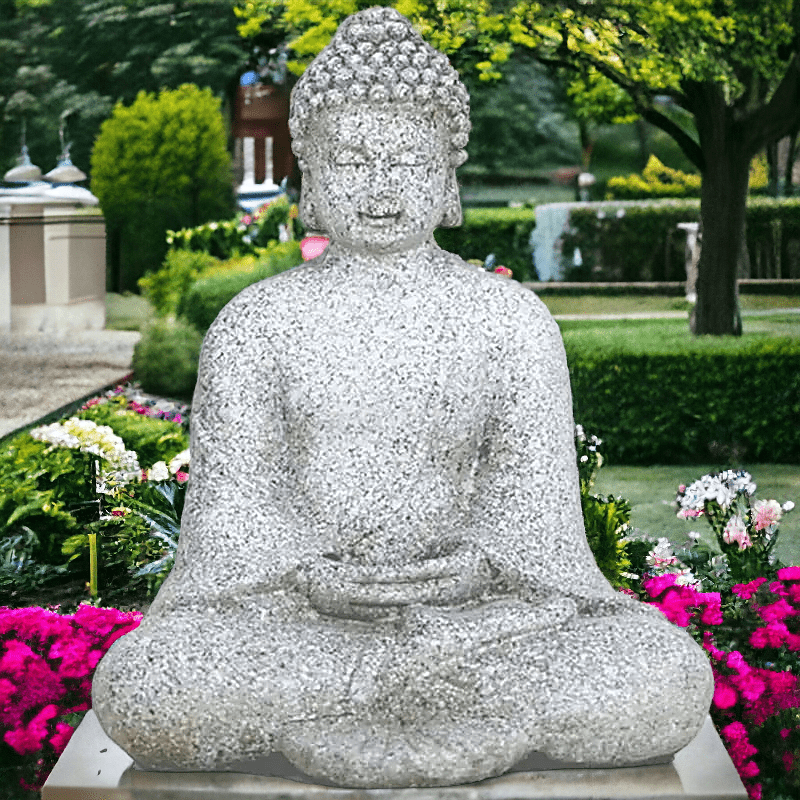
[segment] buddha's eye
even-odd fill
[[[425,154],[412,150],[410,151],[403,151],[396,154],[391,157],[391,164],[394,166],[423,166],[430,160]]]
[[[346,147],[338,151],[334,157],[334,163],[338,166],[367,166],[369,162],[367,153],[363,149]]]

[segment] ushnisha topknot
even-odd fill
[[[403,15],[391,8],[372,7],[343,20],[331,41],[310,64],[292,91],[289,124],[295,153],[303,170],[306,138],[310,135],[311,120],[322,110],[356,101],[377,104],[400,102],[441,110],[450,133],[450,162],[453,167],[461,165],[467,158],[465,150],[470,129],[468,93],[446,56],[427,44]]]

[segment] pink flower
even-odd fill
[[[795,609],[783,599],[779,599],[778,601],[769,605],[756,608],[757,612],[762,619],[766,622],[770,622],[775,621],[779,622],[796,614]]]
[[[69,741],[74,731],[73,727],[63,722],[58,722],[56,725],[56,733],[51,737],[49,741],[54,750],[57,755],[61,754]]]
[[[704,513],[704,511],[695,509],[687,508],[683,508],[678,511],[677,516],[684,519],[701,517]]]
[[[182,418],[181,414],[178,412],[173,416],[172,421],[176,424],[181,424],[182,422]]]
[[[800,566],[789,566],[777,570],[777,576],[780,580],[789,581],[800,581]]]
[[[494,269],[494,273],[510,278],[513,276],[513,272],[511,269],[501,265]]]
[[[6,732],[3,738],[6,743],[19,754],[23,755],[41,749],[44,740],[48,733],[48,722],[58,714],[57,706],[53,704],[48,704],[24,727],[18,728]]]
[[[740,551],[748,548],[752,546],[752,542],[746,529],[743,521],[739,516],[735,516],[728,521],[722,535],[723,541],[728,544],[737,544]]]
[[[241,219],[241,223],[246,226],[250,225],[253,221],[253,218],[249,215],[244,215]]]
[[[781,505],[775,500],[769,500],[767,501],[758,501],[755,506],[755,512],[754,526],[756,531],[763,530],[779,523],[782,513]]]
[[[328,238],[319,236],[308,236],[302,240],[300,244],[301,254],[304,261],[310,260],[322,254],[329,242]]]
[[[175,477],[178,483],[184,483],[189,480],[189,475],[185,472],[180,470],[175,473]]]
[[[760,577],[748,583],[744,584],[737,584],[732,587],[732,592],[744,599],[750,599],[756,592],[761,585],[766,582],[767,578]]]
[[[765,627],[759,628],[752,632],[749,639],[750,645],[757,649],[772,648],[777,648],[781,646],[789,632],[785,624],[778,621],[770,621]]]
[[[720,678],[715,683],[713,699],[713,704],[722,709],[730,708],[735,705],[738,700],[738,695],[735,689],[727,682]]]

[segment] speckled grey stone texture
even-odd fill
[[[426,46],[395,11],[371,9],[347,20],[295,89],[291,122],[305,177],[305,212],[332,242],[320,258],[245,290],[224,309],[205,338],[193,407],[192,472],[176,565],[142,624],[112,647],[94,676],[94,706],[104,730],[146,769],[214,770],[277,753],[314,779],[344,786],[386,787],[451,785],[502,774],[534,751],[568,762],[620,766],[671,754],[690,742],[701,726],[711,698],[712,676],[704,652],[657,611],[615,593],[595,566],[582,527],[567,365],[557,326],[535,294],[509,280],[470,266],[433,244],[433,229],[459,219],[454,167],[464,159],[466,94],[443,57]],[[393,91],[400,68],[429,89],[427,96]]]

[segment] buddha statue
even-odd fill
[[[531,754],[573,764],[620,767],[668,757],[694,739],[709,708],[713,683],[706,656],[695,643],[654,609],[613,591],[595,564],[583,530],[568,371],[558,327],[535,293],[515,282],[468,264],[434,244],[434,228],[461,223],[455,169],[464,161],[469,127],[468,95],[446,57],[429,47],[396,10],[372,8],[348,18],[294,87],[290,125],[304,179],[301,212],[307,226],[331,238],[322,256],[246,289],[224,308],[205,338],[192,410],[192,471],[175,566],[139,627],[115,643],[97,668],[92,696],[102,728],[145,770],[262,770],[341,787],[453,786],[523,768]]]

